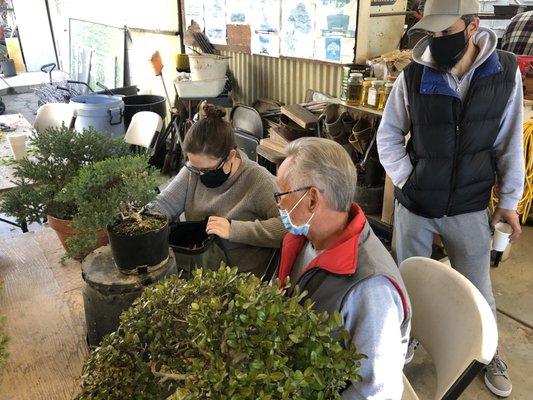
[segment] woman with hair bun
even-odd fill
[[[209,104],[205,104],[202,111],[205,116],[193,125],[186,133],[183,144],[183,151],[187,158],[185,166],[157,198],[151,208],[164,214],[171,220],[176,220],[183,212],[186,221],[196,221],[208,219],[206,232],[222,238],[231,266],[237,266],[240,272],[251,272],[259,276],[263,275],[270,259],[273,248],[279,248],[286,232],[280,219],[278,209],[273,194],[276,190],[276,179],[264,168],[249,159],[237,148],[233,128],[230,123],[224,120],[225,111]]]

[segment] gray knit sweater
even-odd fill
[[[231,261],[242,272],[251,272],[259,276],[263,274],[273,252],[273,248],[279,248],[286,232],[280,219],[278,209],[273,196],[276,189],[275,178],[264,168],[248,159],[243,153],[238,152],[242,162],[236,172],[219,188],[207,188],[199,181],[199,176],[183,168],[167,187],[158,196],[152,207],[166,215],[171,220],[177,220],[183,212],[186,221],[200,221],[212,216],[224,217],[230,220],[230,239],[222,241]]]

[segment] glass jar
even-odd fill
[[[383,87],[384,83],[385,82],[376,80],[371,82],[371,86],[368,91],[367,101],[366,105],[367,107],[377,109],[378,103],[378,91]]]
[[[378,110],[382,110],[384,109],[389,96],[393,86],[393,82],[386,82],[384,86],[382,92],[378,91],[378,104],[377,108]]]
[[[376,78],[372,77],[365,77],[364,80],[362,87],[360,101],[360,105],[362,106],[366,105],[367,102],[368,92],[371,86],[372,81],[376,80]]]
[[[363,84],[363,75],[360,73],[351,73],[348,81],[347,90],[347,98],[346,100],[348,104],[353,105],[360,105],[360,101],[362,88]]]

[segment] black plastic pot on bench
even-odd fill
[[[156,266],[169,257],[169,226],[168,221],[163,228],[138,235],[132,236],[119,234],[113,231],[112,226],[108,231],[109,240],[114,260],[117,267],[122,270],[133,270],[141,266]]]

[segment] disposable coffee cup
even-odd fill
[[[512,227],[506,223],[500,222],[495,225],[495,229],[493,237],[492,249],[496,251],[501,252],[505,251],[509,243],[509,238],[513,231]]]
[[[8,136],[8,142],[12,153],[15,160],[21,160],[27,156],[26,146],[27,134],[14,134]]]

